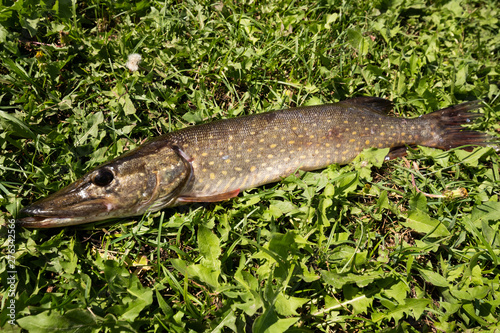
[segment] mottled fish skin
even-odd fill
[[[481,106],[479,102],[469,102],[447,108],[418,118],[410,119],[392,117],[385,115],[392,107],[392,103],[384,99],[372,97],[359,97],[337,103],[317,106],[302,107],[224,120],[187,128],[159,137],[124,155],[93,170],[76,182],[54,194],[23,209],[23,213],[33,216],[18,220],[21,225],[29,227],[54,227],[84,223],[116,217],[133,216],[189,202],[202,202],[219,201],[233,197],[243,190],[278,181],[299,169],[304,170],[320,169],[334,163],[345,164],[353,160],[363,149],[372,147],[396,149],[407,146],[421,145],[445,149],[465,145],[485,145],[493,139],[480,132],[464,130],[462,126],[481,114],[467,112]]]

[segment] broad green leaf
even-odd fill
[[[426,213],[419,210],[413,210],[408,213],[407,220],[406,222],[400,222],[405,226],[423,234],[434,237],[444,237],[449,236],[450,233],[444,224],[437,220],[432,218]]]
[[[272,308],[269,308],[260,316],[255,320],[252,331],[255,333],[279,333],[284,332],[291,326],[297,322],[300,318],[290,318],[280,319]]]
[[[357,187],[359,183],[358,176],[359,175],[355,172],[350,172],[342,175],[332,180],[335,184],[336,182],[338,187],[335,192],[346,194],[354,191]]]
[[[48,333],[57,332],[78,332],[80,333],[93,332],[100,326],[96,320],[95,316],[90,311],[81,309],[72,309],[65,313],[61,314],[55,310],[47,310],[35,315],[27,316],[17,319],[17,322],[20,327],[30,332]]]
[[[423,279],[427,282],[439,287],[449,287],[450,285],[448,281],[441,275],[431,270],[419,269],[419,271]]]
[[[458,157],[459,161],[465,165],[470,166],[477,167],[480,162],[481,159],[486,156],[490,155],[492,153],[493,149],[488,147],[478,147],[480,148],[476,148],[471,152],[462,149],[458,149],[454,151],[455,155]]]
[[[165,300],[162,295],[161,295],[159,290],[155,288],[155,293],[156,299],[160,308],[165,316],[168,318],[172,317],[174,313],[173,309],[172,308]]]
[[[0,111],[0,129],[3,131],[13,134],[13,135],[25,138],[29,138],[35,140],[36,136],[29,128],[25,123],[13,115],[3,111]]]
[[[125,115],[131,115],[136,113],[136,109],[131,99],[130,98],[129,94],[126,94],[120,98],[120,101],[124,111]]]
[[[388,296],[396,300],[400,304],[404,303],[408,293],[410,289],[407,284],[402,281],[401,281],[388,288],[389,289],[384,289],[383,293]]]
[[[481,228],[481,221],[500,221],[500,202],[483,202],[485,203],[475,206],[471,213],[471,221],[477,228]]]
[[[427,299],[406,299],[404,304],[399,305],[382,314],[380,314],[374,317],[374,321],[379,321],[385,318],[393,318],[397,322],[405,316],[414,318],[418,320],[432,300]]]
[[[347,32],[348,40],[352,47],[356,49],[360,54],[360,55],[364,56],[368,53],[369,47],[369,42],[364,38],[359,29],[348,29]]]
[[[351,285],[344,285],[343,290],[346,300],[344,305],[352,305],[354,314],[367,313],[368,308],[372,305],[373,299],[368,297],[362,292],[360,288],[355,287]]]
[[[426,196],[421,193],[417,193],[417,194],[411,197],[409,201],[410,208],[413,210],[418,210],[423,212],[427,212],[428,210],[427,204],[427,200]]]
[[[198,229],[198,244],[200,253],[207,261],[212,263],[218,259],[221,253],[219,238],[209,229],[201,225],[200,225]]]
[[[275,304],[276,312],[283,316],[298,316],[296,309],[300,307],[304,304],[310,300],[306,298],[301,298],[283,295],[282,293],[279,293],[276,299]]]
[[[321,273],[322,278],[324,279],[327,284],[331,285],[337,289],[339,289],[346,285],[355,283],[359,287],[364,287],[376,280],[382,278],[383,276],[381,272],[374,271],[367,273],[358,275],[350,273],[344,274],[339,274],[329,271],[324,271],[324,269]]]
[[[217,288],[219,285],[218,279],[221,271],[206,266],[202,264],[193,264],[187,267],[187,275],[190,277],[196,277],[201,281],[208,284],[214,288]]]

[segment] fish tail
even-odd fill
[[[481,101],[473,101],[456,105],[439,110],[421,117],[421,119],[427,121],[429,126],[425,130],[429,139],[424,145],[446,150],[463,146],[491,146],[498,150],[499,139],[484,133],[476,131],[464,129],[463,125],[471,124],[474,120],[484,115],[476,112],[469,112],[481,107]],[[465,149],[471,151],[472,147],[466,148]]]

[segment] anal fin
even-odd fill
[[[237,189],[232,191],[224,193],[217,194],[209,196],[196,196],[192,197],[188,196],[182,196],[177,198],[177,201],[180,202],[186,203],[193,202],[216,202],[226,200],[235,197],[239,194],[240,190],[241,189]]]

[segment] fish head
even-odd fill
[[[153,141],[99,167],[91,171],[75,182],[53,194],[22,209],[21,213],[31,216],[17,220],[19,224],[26,227],[44,228],[59,227],[86,223],[108,219],[140,215],[148,211],[155,211],[175,203],[176,196],[188,182],[191,176],[190,163],[179,153],[177,148],[158,141]]]

